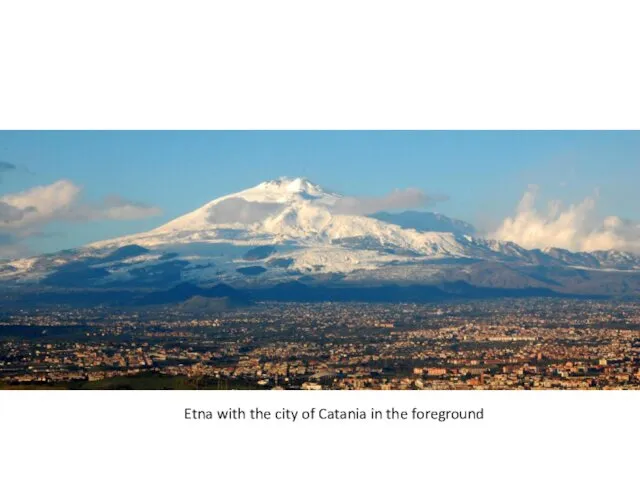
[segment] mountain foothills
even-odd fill
[[[146,304],[178,302],[185,309],[224,308],[256,300],[305,300],[412,301],[471,297],[537,295],[633,296],[640,295],[640,256],[616,251],[574,252],[556,248],[527,250],[514,243],[487,239],[477,235],[473,225],[430,212],[367,213],[355,199],[330,192],[306,180],[281,178],[215,200],[152,231],[94,243],[81,248],[24,259],[0,261],[0,287],[5,298],[27,298],[42,301],[118,302]]]

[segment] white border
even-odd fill
[[[613,129],[638,128],[640,70],[637,66],[638,6],[634,1],[542,0],[531,2],[459,0],[451,2],[426,1],[330,0],[303,3],[298,0],[246,0],[235,2],[210,1],[120,0],[89,2],[82,0],[31,0],[0,3],[0,43],[2,54],[0,82],[0,129]]]
[[[542,0],[532,2],[462,0],[451,2],[352,0],[215,2],[211,1],[117,0],[90,2],[83,0],[0,2],[0,129],[607,129],[640,128],[637,5],[636,1]],[[3,478],[252,478],[402,478],[418,476],[441,478],[611,478],[634,477],[638,425],[638,393],[626,392],[0,392],[0,447]],[[474,424],[324,423],[305,425],[187,423],[180,417],[184,407],[211,408],[234,405],[300,408],[328,403],[345,408],[352,406],[423,405],[484,407],[487,419]]]
[[[3,478],[109,479],[120,478],[292,478],[473,478],[502,479],[577,478],[582,479],[633,478],[636,473],[637,434],[640,424],[636,392],[418,392],[36,392],[13,392],[2,392],[0,451],[3,458]],[[184,409],[211,410],[241,407],[248,410],[257,407],[274,411],[286,408],[302,410],[314,408],[366,409],[410,409],[414,407],[426,410],[484,409],[483,421],[333,421],[248,421],[184,420]]]

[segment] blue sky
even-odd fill
[[[557,199],[567,203],[577,202],[599,189],[598,212],[638,220],[640,200],[637,184],[640,177],[640,132],[597,132],[481,132],[402,132],[304,131],[268,132],[203,132],[181,131],[159,132],[24,132],[2,131],[0,135],[0,161],[17,167],[0,173],[0,197],[66,179],[81,187],[83,198],[90,203],[111,195],[159,207],[163,215],[133,220],[52,221],[43,226],[41,234],[25,240],[34,252],[52,251],[110,237],[147,230],[200,206],[216,197],[252,186],[262,181],[283,176],[303,176],[327,188],[351,195],[383,195],[395,189],[413,187],[431,194],[446,194],[451,198],[429,209],[490,228],[512,213],[529,184],[539,185],[541,199]]]

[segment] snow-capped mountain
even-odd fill
[[[216,199],[200,208],[149,232],[96,243],[89,246],[96,248],[110,248],[133,244],[149,247],[186,244],[197,242],[213,243],[232,243],[236,245],[291,244],[310,247],[321,247],[355,239],[367,239],[386,246],[411,250],[417,253],[461,255],[463,248],[446,232],[427,232],[404,228],[391,222],[387,222],[365,216],[336,213],[345,197],[325,190],[303,178],[290,179],[283,178],[275,181],[264,182],[252,188]]]
[[[303,178],[281,178],[232,194],[218,198],[195,210],[151,231],[94,243],[83,248],[30,258],[0,263],[0,281],[6,285],[33,284],[63,288],[103,287],[160,288],[186,281],[203,285],[225,283],[240,287],[271,285],[298,280],[311,282],[374,283],[411,283],[434,284],[453,281],[461,281],[501,288],[514,285],[519,288],[561,286],[554,269],[615,270],[640,273],[640,257],[620,252],[575,253],[560,249],[528,250],[513,243],[474,237],[472,225],[442,216],[418,212],[399,214],[379,213],[368,216],[349,213],[355,200],[324,189]],[[430,231],[440,227],[449,231]]]

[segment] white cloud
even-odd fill
[[[94,213],[100,218],[112,220],[135,220],[159,215],[163,212],[159,207],[153,206],[140,202],[135,202],[128,200],[116,195],[112,195],[104,199],[99,207],[94,209]]]
[[[505,218],[501,225],[490,237],[501,240],[512,241],[528,249],[552,247],[564,248],[573,251],[618,250],[640,252],[640,224],[624,220],[616,216],[610,216],[603,219],[597,216],[595,209],[598,198],[598,192],[576,204],[565,207],[558,201],[550,201],[545,212],[541,212],[536,209],[537,186],[530,186],[529,190],[524,194],[513,217]]]
[[[161,210],[157,207],[131,201],[116,195],[109,196],[94,204],[83,201],[81,197],[82,188],[68,180],[61,180],[48,185],[39,186],[17,193],[0,196],[0,241],[0,256],[15,256],[15,252],[21,252],[24,248],[19,244],[26,238],[39,234],[41,229],[52,222],[85,222],[99,220],[135,220],[161,214]]]
[[[403,190],[398,189],[385,196],[379,197],[344,197],[339,199],[332,208],[333,212],[339,214],[365,215],[387,210],[393,210],[415,208],[422,207],[448,198],[444,196],[430,196],[421,190],[414,188],[408,188]]]
[[[239,223],[248,225],[257,222],[265,220],[269,216],[277,214],[285,208],[284,204],[268,202],[254,202],[239,198],[229,198],[218,203],[209,208],[208,213],[208,221],[212,223],[224,224]]]
[[[6,220],[3,227],[13,229],[23,229],[42,224],[58,219],[69,220],[75,215],[73,211],[78,206],[78,198],[81,191],[80,187],[67,180],[61,180],[49,185],[34,187],[25,191],[0,197],[0,204],[6,205],[8,209],[13,209],[14,213],[12,218]]]

